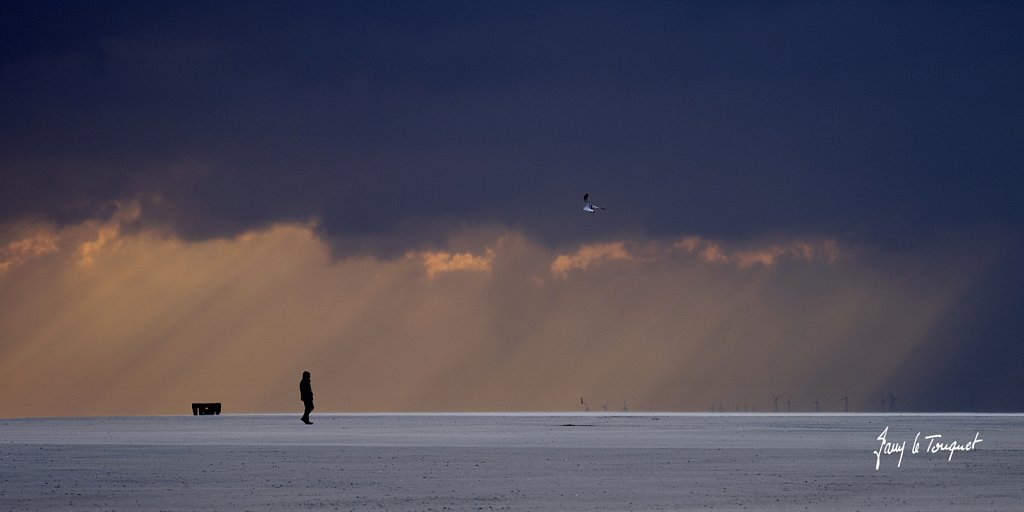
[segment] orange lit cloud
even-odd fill
[[[565,278],[571,270],[585,270],[594,265],[598,265],[610,261],[627,261],[633,259],[626,250],[622,241],[600,244],[584,244],[575,253],[558,255],[550,265],[550,270],[556,277]]]
[[[51,230],[43,228],[39,231],[9,242],[4,246],[0,246],[0,276],[31,259],[58,251],[57,235]]]
[[[667,247],[661,244],[651,243],[644,245],[641,249],[627,250],[627,242],[621,241],[598,244],[584,244],[575,253],[558,255],[550,265],[551,273],[560,278],[565,278],[571,270],[585,270],[591,267],[614,261],[658,260],[671,256],[675,250],[688,255],[695,255],[700,261],[710,264],[728,264],[743,268],[758,266],[770,267],[782,261],[812,261],[835,262],[839,255],[838,245],[832,240],[809,241],[799,240],[783,243],[759,244],[747,244],[738,248],[727,249],[722,242],[698,236],[687,236]]]
[[[455,253],[440,251],[419,253],[418,255],[427,273],[429,280],[442,273],[463,271],[476,272],[487,272],[491,271],[495,254],[493,250],[488,249],[483,255],[475,255],[469,252]]]
[[[106,248],[112,247],[115,251],[119,244],[119,237],[123,225],[139,219],[142,211],[138,200],[127,204],[116,203],[117,211],[108,221],[104,222],[97,227],[95,238],[81,243],[77,249],[81,257],[78,264],[84,267],[88,267],[94,264],[96,256]]]
[[[388,261],[369,257],[335,259],[312,225],[277,225],[233,238],[188,242],[122,226],[138,214],[128,209],[118,218],[66,227],[30,243],[24,233],[6,238],[5,254],[40,254],[2,276],[0,315],[0,416],[119,414],[187,414],[192,401],[222,401],[229,412],[282,412],[295,410],[297,380],[304,369],[312,372],[318,411],[565,410],[577,406],[580,395],[618,410],[625,401],[631,410],[705,410],[711,402],[761,401],[762,411],[769,402],[768,389],[793,396],[794,408],[821,390],[850,391],[851,405],[878,403],[869,393],[890,381],[896,368],[926,337],[982,269],[955,258],[910,257],[891,261],[844,254],[844,265],[797,265],[778,273],[767,261],[829,259],[826,246],[786,244],[755,264],[765,272],[736,272],[757,244],[741,244],[705,261],[706,240],[692,242],[694,250],[639,241],[586,244],[571,254],[558,253],[517,232],[485,230],[455,242],[458,249],[433,251]],[[562,279],[573,272],[585,272],[588,279]],[[463,273],[467,279],[442,279],[446,273]]]
[[[796,241],[780,244],[770,244],[729,250],[723,247],[722,243],[697,236],[688,236],[675,243],[674,247],[688,254],[695,255],[706,263],[717,264],[733,264],[742,268],[757,266],[772,266],[783,260],[806,261],[820,260],[833,263],[839,255],[838,245],[832,239],[812,242],[804,241]]]

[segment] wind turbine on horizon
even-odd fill
[[[778,402],[781,397],[781,396],[776,395],[772,392],[770,392],[771,395],[773,399],[774,411],[776,413],[778,413]]]
[[[846,393],[841,399],[844,403],[844,412],[848,412],[848,393]]]

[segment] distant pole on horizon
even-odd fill
[[[816,408],[816,412],[820,412],[820,401],[816,399],[812,402],[814,403]]]
[[[792,412],[791,409],[791,405],[790,398],[791,397],[787,396],[786,406],[787,408],[787,412]]]
[[[848,412],[848,394],[845,394],[841,399],[844,403],[844,412]]]
[[[778,407],[778,402],[781,397],[781,396],[776,395],[772,392],[770,392],[771,395],[773,399],[774,412],[777,413],[779,412]]]

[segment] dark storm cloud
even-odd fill
[[[61,7],[15,6],[3,18],[2,215],[8,219],[30,213],[60,219],[91,215],[114,199],[161,198],[144,209],[149,221],[167,224],[186,238],[221,236],[280,220],[319,219],[324,234],[346,240],[383,239],[400,232],[395,248],[435,241],[408,234],[435,232],[418,225],[450,225],[451,219],[504,223],[553,241],[578,228],[557,214],[572,210],[584,190],[615,206],[610,228],[652,234],[696,232],[727,236],[773,231],[844,233],[891,242],[945,225],[1020,224],[1022,101],[1024,44],[1017,33],[1023,9],[1009,4],[733,7],[713,9],[669,4],[429,5],[412,2],[308,5],[201,5],[163,7],[84,3]]]

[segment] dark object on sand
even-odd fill
[[[192,403],[192,409],[193,415],[220,415],[221,411],[221,403]]]

